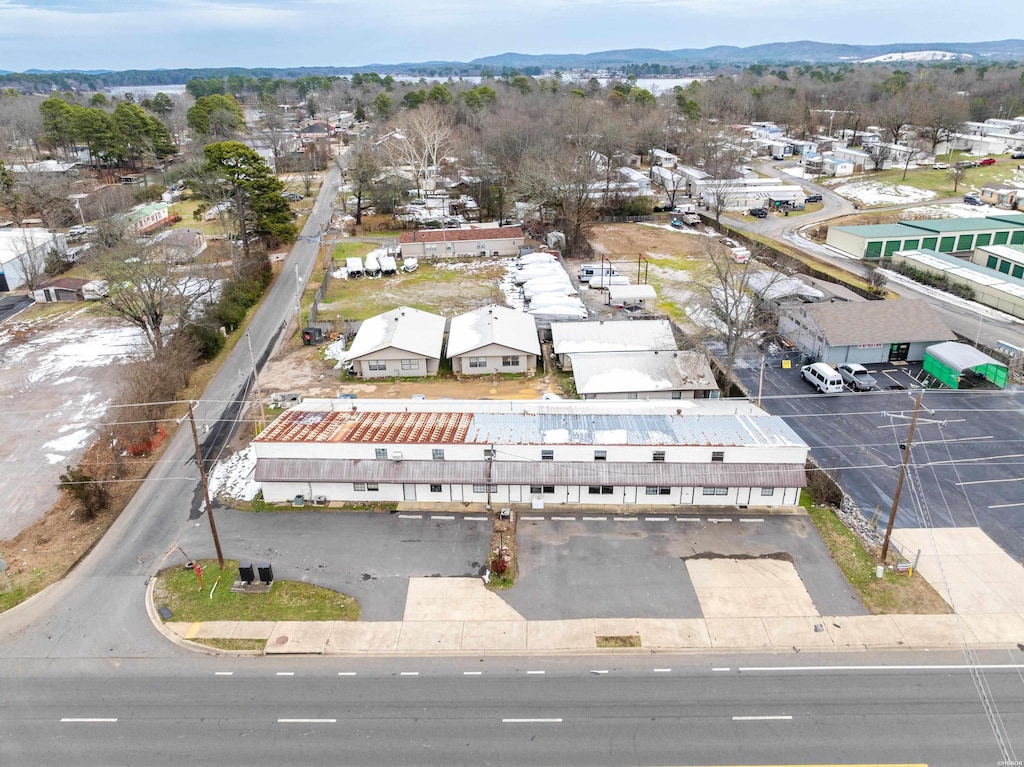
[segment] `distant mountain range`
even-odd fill
[[[358,72],[442,77],[491,73],[500,74],[514,69],[532,75],[554,70],[612,71],[652,64],[652,75],[682,69],[707,69],[719,65],[747,66],[754,64],[779,65],[855,63],[926,63],[1024,60],[1024,39],[966,43],[897,43],[885,45],[854,45],[802,41],[765,44],[747,47],[721,46],[672,50],[642,49],[611,50],[584,54],[524,54],[511,52],[474,59],[468,62],[452,61],[409,62],[393,64],[370,64],[353,67],[276,67],[246,68],[240,67],[133,70],[28,70],[22,73],[0,71],[0,84],[30,89],[67,88],[146,87],[153,89],[161,85],[182,84],[195,77],[226,77],[232,75],[279,78],[293,78],[312,75],[349,75]]]

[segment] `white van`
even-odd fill
[[[801,377],[813,385],[820,393],[840,393],[844,391],[843,379],[837,371],[826,363],[817,362],[801,367]]]

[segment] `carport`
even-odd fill
[[[922,369],[938,381],[952,389],[968,388],[983,379],[1000,388],[1005,388],[1008,373],[1007,366],[972,346],[957,342],[945,342],[927,347]],[[965,379],[965,373],[973,374]]]

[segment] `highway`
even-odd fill
[[[718,659],[651,656],[608,659],[454,659],[429,662],[413,658],[386,661],[300,658],[241,660],[201,658],[186,662],[25,663],[4,673],[6,693],[0,719],[0,764],[24,767],[72,764],[83,766],[213,764],[278,765],[603,765],[860,764],[996,765],[1002,758],[971,675],[952,654],[953,669],[854,667],[869,662],[859,654],[838,670],[784,665],[796,656],[775,657],[768,667],[717,666]],[[1024,686],[1020,667],[986,669],[985,679],[1006,729],[1019,736],[1024,729]]]

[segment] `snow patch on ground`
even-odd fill
[[[936,197],[937,193],[930,190],[923,190],[907,185],[886,184],[874,181],[860,181],[848,183],[835,187],[834,191],[844,197],[861,202],[866,205],[902,204],[928,200]]]
[[[209,476],[209,484],[211,495],[215,497],[220,497],[224,496],[243,501],[251,501],[260,490],[260,485],[254,480],[256,463],[255,454],[250,446],[225,459],[217,462]]]
[[[710,237],[718,237],[720,234],[709,227],[699,228],[692,228],[688,227],[678,228],[673,227],[669,224],[657,224],[646,222],[641,222],[640,225],[645,227],[658,228],[678,233]]]
[[[988,216],[1000,212],[995,207],[988,205],[977,206],[960,203],[955,203],[944,205],[929,205],[905,209],[900,220],[919,220],[941,218],[951,219],[956,218],[971,218]]]
[[[66,453],[86,446],[93,433],[92,429],[86,428],[80,428],[73,432],[62,437],[44,443],[43,448]]]
[[[816,177],[815,176],[805,171],[803,167],[799,166],[790,166],[781,169],[783,173],[797,178],[810,180]]]

